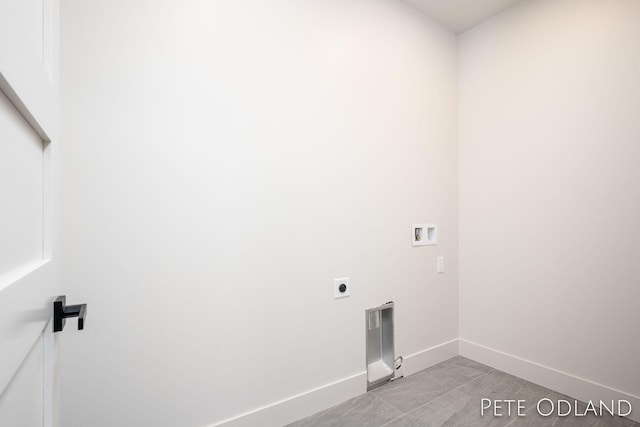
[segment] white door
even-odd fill
[[[51,329],[52,304],[59,292],[58,267],[55,239],[53,162],[56,156],[58,124],[57,87],[57,2],[53,0],[0,0],[0,426],[52,426],[53,400],[54,341]]]

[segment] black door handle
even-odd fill
[[[84,322],[87,311],[87,304],[71,305],[66,306],[66,295],[61,295],[54,302],[53,308],[54,332],[59,332],[63,330],[67,318],[72,317],[78,317],[78,330],[84,330]]]

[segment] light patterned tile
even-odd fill
[[[429,368],[403,379],[398,380],[377,388],[372,392],[404,413],[408,412],[486,373],[491,368],[457,357]]]
[[[461,390],[469,395],[477,398],[480,403],[482,398],[494,400],[523,400],[524,411],[528,411],[534,409],[539,400],[551,394],[552,390],[546,388],[498,370],[494,370],[464,385]],[[511,406],[516,406],[518,402],[514,402]],[[503,403],[503,410],[507,407]]]
[[[456,389],[404,415],[403,419],[397,420],[389,424],[392,427],[406,425],[420,427],[457,426],[479,426],[498,427],[505,426],[511,422],[515,417],[511,418],[505,416],[499,417],[494,417],[491,412],[487,413],[483,416],[480,409],[480,402],[477,398],[470,396],[459,389]]]
[[[617,416],[612,416],[606,412],[601,416],[596,416],[590,413],[586,416],[576,416],[575,411],[566,416],[558,416],[557,411],[557,403],[559,399],[565,400],[570,402],[574,409],[576,400],[558,393],[554,392],[547,397],[554,403],[554,412],[548,416],[543,416],[539,414],[537,408],[531,411],[524,417],[513,422],[510,426],[517,427],[540,426],[567,427],[633,427],[633,421]],[[544,401],[540,407],[541,411],[546,415],[552,408]],[[578,402],[578,414],[584,414],[586,408],[586,404],[582,402]]]
[[[309,417],[296,422],[289,425],[289,427],[330,427],[361,426],[378,427],[402,415],[397,409],[379,399],[371,393],[367,393]]]

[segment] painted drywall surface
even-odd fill
[[[521,0],[484,0],[480,1],[474,0],[403,0],[408,4],[422,12],[427,16],[441,23],[457,33],[461,33],[468,30],[479,23],[493,16]]]
[[[327,1],[190,1],[182,2],[64,0],[61,11],[62,79],[64,287],[69,299],[90,304],[85,331],[60,336],[63,426],[190,426],[210,424],[359,373],[365,370],[364,309],[392,300],[396,302],[396,350],[407,355],[457,338],[457,53],[455,36],[400,2],[391,0]],[[411,223],[438,223],[439,246],[411,248]],[[333,301],[333,277],[351,277],[351,297]],[[435,274],[437,255],[446,256],[446,274]]]
[[[640,3],[633,0],[544,0],[525,2],[461,36],[459,97],[460,101],[460,338],[467,340],[637,396],[640,396],[640,342],[637,338],[640,265],[638,261],[640,234],[640,169],[637,164],[640,157],[640,55]]]

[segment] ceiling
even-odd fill
[[[520,1],[521,0],[403,0],[403,1],[426,15],[435,21],[458,33],[464,32],[472,27]]]

